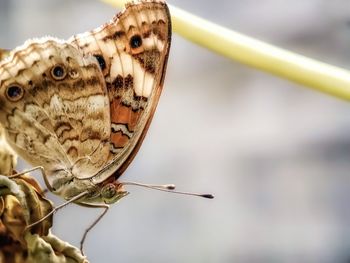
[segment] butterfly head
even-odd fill
[[[82,201],[86,203],[99,203],[112,204],[117,202],[121,199],[129,194],[129,192],[124,189],[123,184],[117,181],[112,177],[105,181],[99,184],[93,185],[90,184],[87,188],[86,186],[85,189],[89,189],[89,193],[88,195],[84,197]],[[80,180],[83,182],[92,182],[89,180]]]
[[[115,203],[121,199],[122,198],[129,194],[129,192],[125,191],[120,183],[108,183],[103,186],[102,187],[100,191],[100,196],[102,200],[104,203],[109,204]]]

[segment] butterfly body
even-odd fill
[[[45,172],[45,180],[50,190],[66,199],[70,199],[84,192],[88,193],[77,202],[84,203],[111,203],[124,196],[125,192],[117,180],[130,163],[138,150],[146,133],[156,107],[162,88],[170,45],[171,29],[169,12],[164,2],[155,0],[129,4],[124,12],[120,13],[108,23],[97,29],[71,38],[66,41],[49,38],[32,40],[10,52],[8,56],[0,62],[0,120],[5,129],[7,140],[13,149],[30,164],[43,167]]]

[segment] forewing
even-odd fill
[[[8,50],[2,49],[0,47],[0,60],[1,60],[8,56],[9,52]]]
[[[118,177],[126,168],[133,158],[141,144],[146,133],[156,107],[162,88],[170,46],[171,34],[171,24],[169,11],[165,3],[161,1],[141,1],[143,2],[129,4],[123,12],[115,16],[112,21],[95,30],[72,37],[69,41],[85,54],[92,54],[97,58],[104,75],[109,96],[111,113],[110,162],[95,178],[95,182],[101,182],[113,173]]]
[[[34,166],[39,165],[43,166],[50,182],[59,170],[70,170],[75,177],[83,178],[90,177],[102,168],[109,154],[110,120],[109,103],[104,80],[100,69],[94,57],[83,57],[76,48],[69,44],[53,39],[42,39],[28,42],[23,46],[11,52],[9,57],[0,62],[0,120],[6,131],[9,143],[22,157]]]

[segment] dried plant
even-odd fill
[[[0,140],[0,174],[0,263],[32,263],[36,262],[57,263],[88,263],[87,259],[81,254],[80,250],[61,240],[55,236],[50,232],[53,222],[51,217],[36,225],[29,229],[26,227],[30,224],[36,222],[50,212],[53,208],[53,203],[44,196],[42,189],[34,178],[29,175],[23,175],[13,178],[8,177],[16,172],[12,169],[16,164],[17,157],[7,145],[1,135]]]

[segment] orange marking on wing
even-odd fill
[[[111,103],[111,122],[113,123],[122,124],[126,124],[130,132],[134,131],[139,120],[142,112],[144,110],[140,109],[136,111],[135,113],[130,106],[122,105],[120,99],[113,99]]]
[[[129,142],[129,140],[128,136],[123,134],[121,131],[116,131],[118,132],[113,132],[111,135],[111,141],[114,145],[116,148],[123,147]]]

